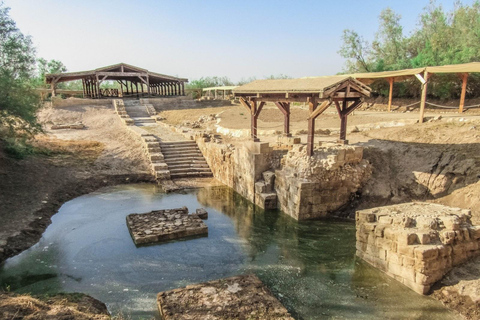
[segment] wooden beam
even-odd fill
[[[259,141],[257,134],[257,122],[258,118],[257,113],[257,104],[254,100],[250,102],[251,106],[251,137],[253,140],[254,141]]]
[[[99,76],[119,77],[142,77],[140,76],[146,77],[147,75],[147,73],[129,72],[104,72],[100,71],[95,74]]]
[[[388,78],[389,86],[389,93],[388,108],[388,112],[391,112],[392,97],[393,87],[394,78]]]
[[[308,118],[307,118],[308,120],[312,118],[315,120],[318,116],[322,113],[330,106],[332,102],[328,100],[324,101],[323,101],[321,105],[312,112],[310,114]]]
[[[246,99],[242,97],[240,98],[239,99],[239,100],[242,106],[243,106],[247,109],[250,114],[251,110],[251,106],[249,102],[245,100]]]
[[[100,87],[99,76],[100,75],[96,74],[96,98],[100,98],[101,94],[100,93]]]
[[[147,85],[147,93],[149,97],[151,93],[151,91],[149,77],[148,73],[146,78],[147,82],[146,80],[147,84],[146,82]]]
[[[425,70],[423,77],[422,87],[421,99],[420,108],[419,123],[423,123],[424,119],[425,106],[427,94],[427,88],[429,75],[427,71]]]
[[[312,117],[312,114],[316,111],[318,104],[314,96],[309,101],[309,106],[310,116],[308,119],[308,123],[307,150],[307,154],[308,156],[312,156],[314,152],[314,143],[315,121],[315,117]]]
[[[462,85],[460,101],[458,113],[463,113],[464,106],[465,100],[466,90],[468,78],[468,73],[463,73],[461,76],[462,81]]]
[[[282,102],[275,102],[275,104],[280,110],[284,115],[284,134],[287,136],[291,136],[290,131],[290,103]]]

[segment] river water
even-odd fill
[[[17,256],[7,260],[0,268],[0,285],[15,292],[38,294],[64,292],[80,292],[88,294],[106,303],[112,314],[122,313],[130,315],[135,319],[159,317],[155,299],[156,293],[192,284],[247,273],[255,273],[297,319],[455,319],[459,318],[435,300],[417,294],[355,257],[355,227],[353,223],[328,221],[298,222],[279,212],[264,212],[226,187],[203,188],[182,194],[165,194],[158,191],[156,185],[138,184],[107,188],[69,201],[60,208],[38,244]],[[191,212],[203,206],[210,214],[206,223],[210,229],[207,237],[141,247],[135,246],[126,227],[125,218],[127,214],[187,206]]]

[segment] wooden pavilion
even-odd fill
[[[309,104],[308,130],[307,147],[307,153],[309,156],[313,155],[315,124],[315,119],[319,116],[334,102],[339,116],[341,120],[340,137],[341,140],[346,140],[347,117],[356,109],[361,106],[365,97],[369,97],[371,89],[360,81],[348,76],[330,76],[323,77],[292,79],[258,80],[252,82],[234,89],[235,96],[239,98],[240,103],[251,113],[251,137],[258,142],[257,129],[257,121],[260,113],[266,102],[273,102],[280,110],[284,115],[284,131],[285,135],[290,136],[290,111],[292,102],[304,102]]]
[[[185,95],[185,90],[184,86],[188,79],[175,77],[153,72],[134,66],[123,63],[104,67],[88,71],[73,72],[54,74],[46,74],[45,79],[46,83],[51,85],[51,90],[52,96],[55,96],[57,83],[78,80],[82,81],[84,98],[96,99],[105,97],[152,96],[180,96]],[[120,89],[106,89],[100,88],[102,81],[113,80],[120,84]]]
[[[462,82],[458,112],[462,113],[466,107],[465,106],[465,100],[468,77],[470,73],[480,73],[480,62],[470,62],[472,63],[438,66],[423,67],[421,68],[390,71],[352,74],[348,75],[367,85],[379,79],[385,79],[389,84],[389,90],[388,111],[391,111],[392,99],[393,83],[416,78],[421,85],[422,92],[421,93],[419,122],[422,123],[424,120],[424,115],[427,96],[427,88],[430,78],[435,74],[445,74],[452,73],[457,75]]]

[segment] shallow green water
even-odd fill
[[[270,289],[297,319],[455,319],[456,317],[435,300],[421,296],[355,258],[355,228],[353,223],[322,221],[297,222],[282,213],[264,212],[225,187],[200,189],[184,194],[162,194],[152,185],[130,185],[109,188],[77,198],[64,204],[55,216],[39,243],[21,254],[6,261],[0,268],[0,284],[17,292],[28,293],[84,292],[104,302],[112,313],[125,312],[136,318],[158,315],[155,298],[158,292],[200,282],[247,273],[255,273]],[[125,223],[125,215],[165,208],[188,206],[191,212],[204,206],[209,213],[207,237],[137,248],[133,243]]]

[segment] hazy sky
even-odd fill
[[[11,8],[10,14],[22,32],[32,36],[39,57],[60,60],[66,65],[69,71],[81,71],[123,62],[161,73],[194,79],[204,76],[227,76],[234,81],[254,76],[260,78],[271,75],[285,74],[294,77],[332,75],[342,70],[344,62],[337,52],[341,44],[341,37],[343,29],[354,29],[368,40],[372,39],[378,27],[378,16],[382,9],[389,7],[402,16],[402,24],[407,35],[417,26],[419,15],[429,0],[394,0],[292,1],[273,0],[210,1],[152,0],[132,1],[79,0],[75,1],[49,0],[4,0],[5,5]],[[452,10],[454,0],[439,0],[447,11]],[[462,3],[471,4],[474,0],[466,0]]]

